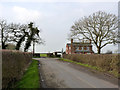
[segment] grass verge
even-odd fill
[[[88,67],[96,70],[102,70],[102,69],[97,67],[86,64],[84,64],[79,62],[73,61],[68,59],[60,58],[60,60],[73,63],[78,64],[82,66]]]
[[[99,71],[103,72],[107,72],[103,69],[95,66],[87,65],[89,64],[85,64],[78,62],[67,59],[61,58],[59,60],[65,61],[68,62],[73,63],[86,67]],[[120,73],[119,75],[117,71],[107,71],[108,73],[113,75],[117,78],[120,78]]]
[[[30,66],[29,66],[27,71],[25,73],[20,81],[16,83],[16,88],[40,88],[40,80],[38,66],[38,61],[34,60],[32,60],[32,62]]]

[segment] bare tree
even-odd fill
[[[7,49],[5,48],[9,45],[7,45],[9,35],[8,26],[5,20],[0,20],[0,26],[1,36],[2,48],[3,49]]]
[[[11,32],[9,39],[9,41],[15,43],[16,45],[16,50],[19,50],[21,46],[21,45],[25,40],[26,35],[27,37],[28,31],[28,26],[25,24],[21,24],[23,25],[19,24],[11,23],[10,25],[9,23],[9,28]]]
[[[70,39],[72,36],[72,38],[76,38],[80,40],[84,38],[84,39],[91,40],[94,45],[95,43],[95,45],[97,48],[98,54],[102,53],[101,52],[101,48],[105,47],[106,45],[114,43],[115,45],[117,38],[117,28],[118,24],[117,17],[116,15],[100,11],[99,11],[95,13],[94,13],[91,15],[87,17],[83,17],[83,18],[75,22],[73,26],[72,26],[70,31],[71,31]]]
[[[35,25],[31,22],[30,24],[23,24],[17,23],[19,24],[13,23],[7,24],[5,20],[0,20],[0,28],[1,32],[0,36],[1,34],[2,49],[7,49],[7,47],[10,43],[14,45],[15,45],[15,49],[18,50],[20,50],[21,47],[24,42],[24,50],[25,52],[28,51],[29,47],[30,47],[32,42],[34,43],[43,44],[44,42],[40,36],[40,30],[36,27],[33,26]]]

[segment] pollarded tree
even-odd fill
[[[29,47],[30,47],[32,42],[35,43],[36,43],[40,44],[45,42],[41,39],[39,33],[40,35],[40,30],[36,27],[34,27],[34,23],[32,22],[29,23],[31,24],[28,24],[29,31],[27,35],[27,40],[26,41],[24,50],[25,52],[28,51]]]
[[[109,44],[116,43],[117,37],[117,32],[118,34],[117,29],[118,23],[117,16],[113,14],[108,13],[100,11],[99,11],[95,13],[94,13],[91,15],[87,17],[83,17],[83,18],[75,22],[73,26],[72,26],[70,31],[72,32],[70,33],[72,38],[83,39],[83,38],[89,40],[91,40],[93,44],[96,44],[94,45],[98,48],[97,49],[99,55],[101,53],[101,49],[107,45]]]

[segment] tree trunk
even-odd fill
[[[27,41],[24,49],[24,53],[25,51],[26,53],[31,45],[31,41],[32,43],[31,39],[27,39],[29,40]]]
[[[6,47],[9,46],[4,44],[6,43],[2,42],[2,43],[2,49],[6,49]]]
[[[99,55],[101,52],[101,48],[99,47],[97,49]]]
[[[19,50],[21,45],[24,40],[26,35],[22,36],[24,37],[20,37],[22,38],[17,42],[16,49],[17,50]]]

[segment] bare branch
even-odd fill
[[[117,31],[118,23],[117,16],[113,14],[106,13],[106,12],[99,11],[95,13],[94,13],[91,15],[87,17],[83,17],[83,18],[75,22],[73,26],[71,28],[71,36],[74,37],[78,36],[82,38],[85,38],[89,40],[92,40],[94,44],[95,44],[98,49],[98,53],[100,53],[100,49],[108,44],[116,43],[115,42],[115,41],[117,37],[116,33]]]

